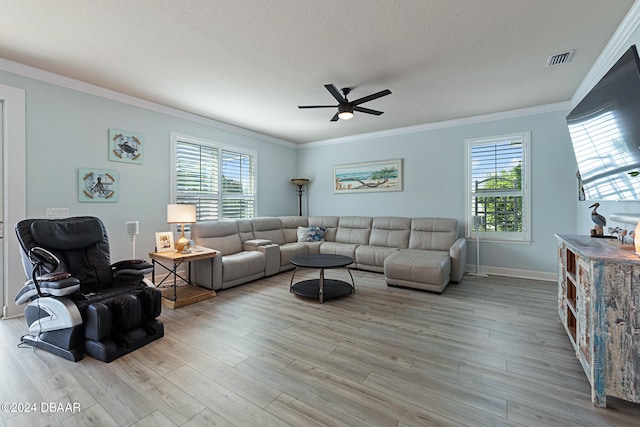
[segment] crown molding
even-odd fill
[[[558,111],[569,110],[571,105],[570,102],[560,102],[558,103],[548,104],[539,106],[469,117],[444,121],[387,130],[336,138],[305,143],[299,145],[299,149],[305,149],[331,145],[349,143],[377,138],[384,138],[401,135],[462,126],[490,122],[500,120],[517,118],[532,115]]]
[[[234,133],[257,139],[262,141],[280,145],[290,148],[296,148],[297,144],[240,127],[228,124],[191,113],[128,95],[78,80],[13,61],[0,57],[0,70],[74,90],[119,102],[144,109],[212,127],[217,129]]]
[[[631,36],[637,32],[640,25],[640,1],[636,1],[631,8],[584,79],[576,91],[571,99],[571,107],[577,105],[598,82],[608,71],[624,52],[632,43],[630,42]]]

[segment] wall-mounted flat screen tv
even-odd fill
[[[640,61],[635,44],[629,48],[625,53],[584,98],[570,113],[566,118],[578,166],[579,177],[582,187],[581,192],[586,200],[640,200],[640,176],[633,176],[634,171],[640,171]]]

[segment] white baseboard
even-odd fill
[[[546,281],[557,282],[557,272],[552,273],[518,269],[513,269],[489,266],[481,266],[480,271],[485,274],[519,278]],[[467,265],[465,271],[465,272],[474,273],[476,272],[476,265]]]

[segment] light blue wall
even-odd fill
[[[576,166],[565,121],[567,110],[562,110],[472,124],[461,125],[381,137],[358,138],[353,141],[333,144],[313,143],[304,145],[298,156],[299,175],[311,179],[308,191],[308,206],[310,215],[421,216],[436,216],[457,218],[461,224],[461,234],[464,230],[465,186],[465,139],[492,136],[527,131],[531,132],[532,244],[482,243],[482,265],[491,266],[496,270],[520,270],[534,272],[555,273],[557,269],[555,233],[575,233],[577,188],[575,176]],[[385,193],[333,194],[332,174],[334,165],[387,159],[402,158],[404,163],[404,191]],[[475,246],[471,240],[468,251],[469,263],[475,263]]]
[[[293,144],[269,142],[243,132],[236,132],[154,111],[0,70],[0,83],[24,89],[26,93],[27,217],[44,217],[48,207],[69,208],[71,215],[91,215],[99,217],[104,221],[109,235],[113,260],[131,257],[131,240],[126,233],[125,222],[131,220],[140,221],[140,234],[136,241],[137,256],[142,257],[154,249],[154,232],[169,230],[166,220],[166,206],[169,201],[169,133],[173,132],[222,143],[256,150],[258,157],[258,215],[296,215],[297,203],[290,179],[296,174],[297,150]],[[110,169],[117,170],[120,178],[120,195],[117,203],[79,203],[77,195],[78,190],[77,177],[79,167]],[[139,165],[108,161],[108,132],[110,128],[133,132],[144,136],[144,164]]]

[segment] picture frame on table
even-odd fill
[[[175,251],[174,239],[173,232],[169,231],[164,232],[155,232],[156,248],[156,252],[160,253],[163,252],[170,252]]]

